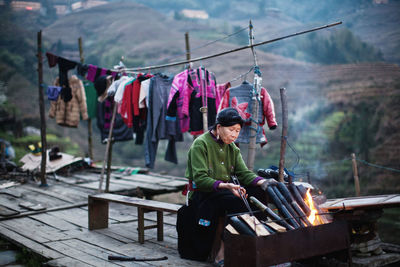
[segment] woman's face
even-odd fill
[[[237,138],[240,132],[241,128],[240,124],[236,124],[231,126],[224,127],[219,124],[217,126],[217,133],[222,141],[226,144],[229,144],[235,141]]]

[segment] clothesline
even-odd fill
[[[327,28],[336,26],[342,24],[342,21],[337,22],[318,27],[312,29],[299,32],[280,37],[265,41],[250,45],[248,45],[233,49],[214,54],[206,56],[195,58],[190,60],[186,60],[170,63],[160,65],[156,65],[144,67],[129,68],[125,68],[124,71],[128,73],[133,72],[149,70],[176,66],[204,60],[221,56],[246,49],[251,48],[251,49],[258,46],[263,45],[296,36],[315,31]]]

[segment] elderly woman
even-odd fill
[[[198,239],[206,238],[207,235],[215,236],[216,226],[219,217],[226,217],[224,215],[247,211],[246,206],[240,196],[254,195],[263,199],[265,195],[261,189],[273,182],[273,179],[269,180],[259,177],[247,168],[243,160],[239,149],[234,142],[239,134],[244,122],[237,110],[233,108],[226,108],[218,112],[215,125],[207,132],[198,137],[193,143],[189,150],[188,155],[187,167],[185,175],[189,180],[188,193],[189,203],[189,207],[196,208],[194,213],[196,226],[199,230],[195,232],[193,238]],[[221,241],[220,248],[215,259],[214,265],[223,267],[224,247],[223,241]],[[202,253],[211,251],[211,246],[210,242],[199,240],[197,246]],[[236,176],[240,182],[245,187],[232,183],[231,176]]]

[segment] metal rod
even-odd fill
[[[254,216],[253,212],[247,200],[243,195],[240,189],[238,191],[240,196],[249,212],[252,216]],[[241,186],[239,181],[237,177],[233,175],[232,174],[231,178],[234,184]]]
[[[160,68],[176,66],[198,61],[199,61],[216,57],[221,56],[235,52],[254,47],[271,43],[292,37],[316,31],[327,28],[336,26],[342,24],[341,20],[337,22],[318,27],[303,31],[295,33],[280,37],[265,41],[251,45],[244,46],[234,49],[225,51],[211,55],[196,58],[189,60],[180,61],[166,64],[149,66],[145,67],[129,68],[126,69],[126,71],[140,71]]]
[[[43,69],[42,46],[42,31],[40,30],[37,34],[37,45],[38,51],[37,55],[38,61],[38,79],[39,101],[40,116],[41,142],[41,163],[40,174],[41,186],[47,186],[46,174],[47,152],[46,128],[45,107],[44,103],[43,84]]]

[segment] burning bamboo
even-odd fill
[[[295,229],[300,228],[300,226],[287,209],[282,203],[278,197],[273,189],[273,186],[268,186],[267,191],[267,192],[269,196],[270,197],[280,213]]]
[[[287,201],[276,186],[273,186],[273,189],[275,193],[276,194],[283,205],[289,212],[292,217],[300,226],[301,227],[305,227],[306,225],[300,219],[299,214],[297,214],[292,207]]]
[[[311,210],[308,206],[304,201],[304,198],[301,196],[299,191],[295,184],[290,184],[289,187],[291,191],[292,195],[305,214],[308,216],[310,216],[311,212]]]
[[[299,206],[295,200],[293,198],[287,187],[286,187],[284,183],[280,182],[277,186],[279,190],[285,198],[290,205],[291,203],[292,208],[296,211],[302,221],[308,226],[312,226],[307,217],[303,211]]]
[[[270,218],[277,223],[286,228],[286,230],[293,230],[294,228],[278,215],[274,212],[268,207],[262,203],[256,198],[253,196],[250,197],[250,202],[263,212]]]

